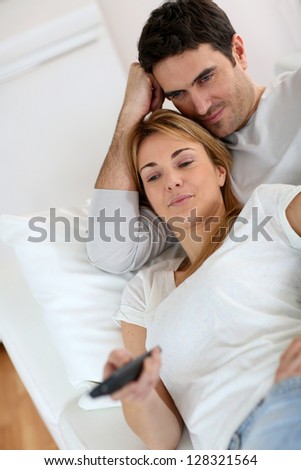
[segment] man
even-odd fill
[[[155,257],[170,244],[168,228],[161,223],[153,223],[153,216],[149,208],[141,205],[139,214],[139,201],[135,185],[129,174],[124,156],[126,136],[133,125],[145,117],[149,112],[161,107],[165,98],[171,100],[181,113],[196,120],[213,134],[225,141],[233,156],[232,178],[237,195],[245,202],[255,187],[262,183],[278,183],[301,184],[301,168],[299,154],[301,150],[301,70],[278,77],[266,89],[253,81],[247,72],[247,62],[243,41],[233,28],[226,14],[211,0],[176,0],[164,4],[152,12],[142,32],[139,42],[139,62],[131,65],[124,101],[112,143],[97,180],[90,214],[99,218],[93,241],[89,242],[87,248],[90,261],[101,269],[117,273],[138,269],[148,260]]]

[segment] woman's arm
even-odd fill
[[[275,379],[275,383],[276,383],[294,376],[301,376],[301,337],[296,337],[291,343],[289,347],[285,350],[280,359],[279,366],[276,372]]]
[[[127,385],[111,396],[115,399],[121,400],[125,417],[129,425],[138,436],[145,442],[149,449],[175,449],[179,443],[182,433],[182,420],[178,411],[172,399],[161,380],[159,376],[161,364],[160,349],[155,349],[150,357],[144,361],[144,367],[141,375],[138,380]],[[145,352],[145,346],[146,330],[139,326],[122,322],[122,331],[126,350],[114,351],[111,355],[105,369],[105,376],[109,375],[113,372],[114,368],[120,367],[135,357]]]
[[[289,378],[295,376],[301,376],[301,337],[296,337],[291,343],[289,347],[285,350],[280,359],[279,365],[275,377],[275,383]],[[286,210],[286,216],[288,221],[295,232],[301,237],[301,193],[300,193],[291,201]]]
[[[288,221],[295,232],[301,237],[301,193],[300,193],[291,201],[286,210],[286,216]]]

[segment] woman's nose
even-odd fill
[[[173,190],[176,188],[181,187],[182,183],[182,179],[178,176],[180,175],[171,174],[173,175],[169,175],[166,182],[166,189],[169,190]]]

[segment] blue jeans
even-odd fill
[[[273,386],[267,397],[258,404],[239,427],[232,437],[228,449],[279,450],[294,450],[301,449],[301,376],[289,378],[278,383]]]

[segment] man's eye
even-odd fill
[[[200,84],[203,83],[207,82],[212,78],[213,74],[209,74],[207,75],[206,75],[200,78],[198,81]]]
[[[178,99],[182,97],[184,93],[183,91],[178,91],[176,92],[175,92],[167,96],[168,99],[171,100]]]

